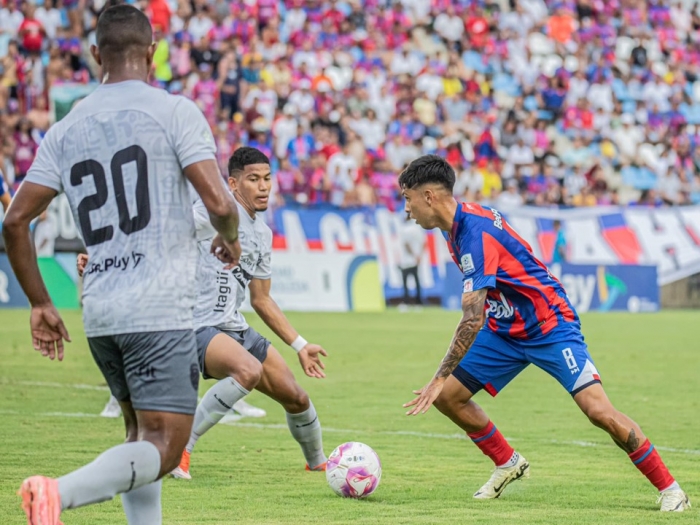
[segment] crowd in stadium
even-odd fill
[[[488,0],[284,0],[141,0],[135,3],[150,16],[156,44],[152,82],[194,99],[209,120],[217,140],[222,171],[231,152],[244,143],[262,149],[274,160],[276,205],[401,206],[396,176],[409,161],[424,153],[442,153],[457,171],[457,196],[506,208],[527,204],[543,206],[585,206],[617,204],[652,206],[700,203],[700,7],[691,0]],[[59,84],[95,82],[100,72],[89,53],[97,17],[108,4],[101,0],[4,1],[0,14],[0,133],[3,175],[8,186],[16,188],[26,174],[50,121],[48,90]]]

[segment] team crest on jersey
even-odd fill
[[[471,253],[467,253],[469,254],[464,254],[461,258],[461,268],[464,274],[469,274],[475,271],[475,267],[473,261]]]
[[[473,292],[473,280],[471,277],[470,279],[466,279],[464,282],[463,289],[463,293]]]

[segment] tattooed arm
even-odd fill
[[[484,305],[487,293],[487,289],[483,289],[463,294],[462,299],[462,317],[457,327],[448,351],[440,365],[435,377],[445,379],[449,376],[466,354],[473,343],[485,320]]]
[[[463,294],[462,299],[462,318],[458,325],[447,353],[443,359],[433,379],[423,389],[413,392],[419,396],[410,402],[405,404],[404,407],[414,407],[405,414],[410,415],[415,415],[426,412],[439,395],[446,380],[469,350],[485,321],[484,304],[488,289],[481,289],[476,291]]]

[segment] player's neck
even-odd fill
[[[256,216],[256,212],[254,208],[247,203],[241,197],[237,192],[234,192],[234,196],[237,201],[245,210],[250,217],[251,219],[255,219]]]
[[[458,204],[454,198],[445,200],[444,204],[440,203],[437,214],[438,218],[438,228],[443,231],[451,232],[453,223]]]
[[[129,81],[139,81],[147,83],[149,71],[147,66],[144,64],[129,61],[118,65],[103,65],[103,73],[102,84],[112,84]]]

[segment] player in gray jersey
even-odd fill
[[[155,47],[148,18],[136,8],[122,4],[105,10],[97,24],[97,44],[91,52],[103,71],[103,84],[47,132],[35,160],[4,221],[3,233],[12,267],[32,306],[30,321],[34,349],[51,358],[63,359],[63,340],[70,340],[66,329],[45,288],[31,242],[29,226],[59,192],[65,192],[91,261],[85,272],[83,299],[85,331],[92,354],[114,395],[120,401],[126,425],[126,443],[108,450],[87,466],[57,479],[35,476],[25,480],[19,490],[29,525],[59,525],[62,510],[102,502],[120,493],[129,525],[157,525],[161,523],[160,478],[177,466],[190,433],[197,400],[198,370],[193,318],[197,249],[187,179],[200,195],[217,234],[211,248],[233,268],[240,257],[237,208],[218,171],[212,134],[200,111],[192,102],[147,85]]]
[[[194,205],[194,214],[197,225],[200,257],[197,278],[199,293],[194,317],[201,371],[204,378],[220,379],[204,396],[198,406],[191,435],[179,467],[172,473],[176,477],[190,479],[189,466],[191,452],[197,440],[226,414],[233,405],[254,387],[281,404],[285,410],[289,429],[300,445],[306,461],[307,470],[325,470],[326,457],[323,450],[320,422],[314,407],[307,394],[296,381],[292,372],[280,354],[269,341],[249,326],[240,311],[247,289],[250,293],[251,305],[268,327],[296,351],[301,365],[308,377],[325,378],[320,355],[327,355],[324,349],[303,339],[293,327],[270,295],[271,277],[272,232],[258,213],[266,210],[271,187],[270,160],[256,148],[238,148],[229,161],[229,184],[239,206],[241,255],[239,266],[230,271],[225,269],[221,262],[209,255],[209,245],[214,235],[200,201]],[[254,364],[262,363],[260,381],[256,381]]]

